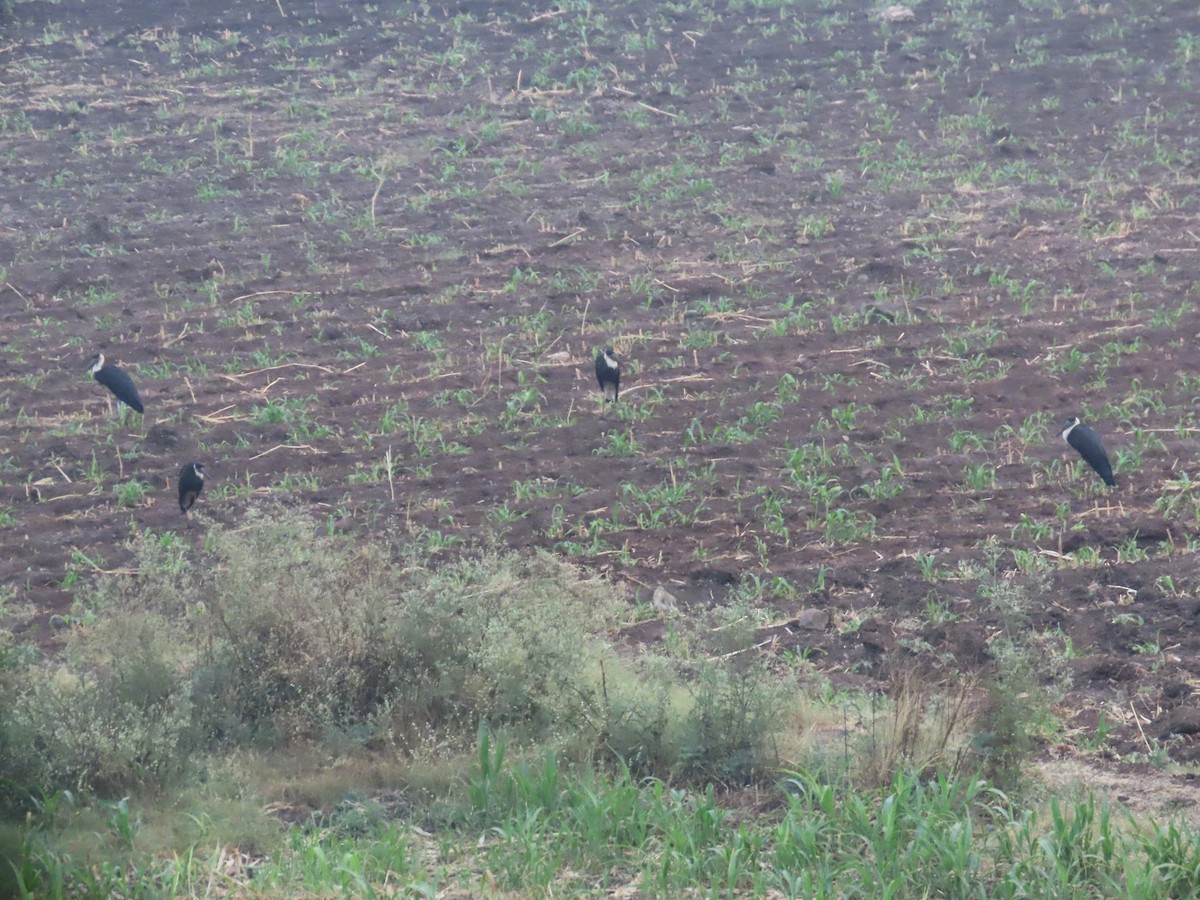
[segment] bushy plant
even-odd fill
[[[159,659],[133,659],[119,671],[79,674],[66,669],[31,668],[10,697],[5,722],[8,751],[3,767],[8,783],[28,785],[34,794],[62,789],[108,791],[120,791],[135,785],[163,783],[186,768],[191,752],[197,748],[186,681],[170,676]]]
[[[993,545],[984,548],[989,564],[980,577],[979,590],[981,597],[1001,621],[1002,630],[990,647],[996,662],[995,672],[983,682],[987,693],[986,707],[978,720],[988,727],[976,733],[973,744],[983,763],[983,771],[992,782],[1009,793],[1018,793],[1024,780],[1023,768],[1036,739],[1058,726],[1054,709],[1066,693],[1070,677],[1063,655],[1055,645],[1057,638],[1040,634],[1030,628],[1029,609],[1036,599],[1046,593],[1048,587],[1043,579],[1019,580],[1004,576],[999,569],[999,550]]]
[[[678,650],[686,664],[695,666],[695,676],[687,682],[692,702],[682,723],[682,770],[691,777],[743,784],[762,776],[767,766],[778,762],[770,750],[771,737],[781,730],[782,713],[795,701],[799,688],[792,675],[773,666],[772,658],[762,654],[757,646],[758,628],[765,621],[766,611],[753,599],[736,596],[730,606],[714,608]]]
[[[212,537],[213,552],[222,560],[209,589],[207,638],[213,642],[208,678],[218,692],[227,696],[239,722],[259,732],[284,738],[317,736],[323,729],[370,725],[376,736],[405,742],[426,729],[463,728],[472,737],[479,718],[519,728],[532,737],[575,726],[576,711],[594,697],[593,674],[604,648],[598,637],[613,619],[613,589],[542,553],[524,559],[508,553],[484,552],[439,566],[410,549],[396,562],[384,547],[313,536],[311,523],[290,516]]]
[[[481,722],[519,744],[535,744],[574,756],[607,755],[643,772],[742,782],[765,770],[768,742],[792,688],[753,647],[753,621],[739,608],[720,620],[699,620],[660,654],[629,658],[609,637],[619,606],[613,586],[541,552],[524,555],[482,549],[446,563],[408,545],[330,537],[302,514],[256,511],[238,528],[212,527],[200,558],[171,536],[147,533],[134,539],[138,575],[105,575],[79,595],[65,654],[51,664],[27,664],[11,672],[0,720],[0,738],[8,748],[0,775],[34,795],[60,789],[121,791],[138,784],[168,782],[213,751],[245,746],[280,747],[299,741],[323,741],[343,749],[363,745],[407,751],[430,745],[461,750],[473,745]]]
[[[59,789],[119,791],[138,783],[168,781],[206,750],[249,743],[276,745],[335,733],[405,746],[432,732],[444,741],[459,733],[468,745],[482,719],[532,741],[583,731],[599,707],[599,673],[608,648],[603,636],[616,608],[613,588],[543,554],[526,557],[484,551],[441,565],[416,551],[319,535],[311,520],[293,513],[258,513],[240,527],[210,531],[205,558],[191,562],[170,537],[145,534],[133,540],[139,574],[107,576],[93,583],[77,598],[65,654],[52,664],[14,663],[6,668],[0,736],[6,750],[0,776],[26,796]]]
[[[778,718],[787,705],[789,691],[794,687],[789,680],[770,670],[767,659],[747,649],[735,657],[706,663],[701,666],[692,690],[694,701],[683,723],[683,773],[693,779],[713,779],[726,783],[747,783],[764,774],[765,766],[772,761],[767,754],[769,738],[779,726]]]
[[[760,612],[751,604],[737,602],[696,618],[692,627],[674,632],[659,655],[645,655],[633,665],[634,684],[620,683],[608,692],[606,747],[634,770],[657,774],[669,771],[693,781],[715,780],[729,784],[742,784],[756,779],[777,761],[770,740],[785,727],[780,716],[796,699],[798,688],[794,678],[778,669],[754,645]]]

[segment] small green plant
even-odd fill
[[[996,469],[991,463],[982,463],[977,466],[970,467],[965,471],[964,484],[967,489],[974,491],[987,491],[993,489],[996,485]]]
[[[931,582],[938,580],[938,568],[936,556],[932,553],[916,553],[915,557],[921,572],[922,581]]]
[[[119,506],[126,507],[133,507],[138,505],[150,494],[152,489],[150,485],[136,479],[131,480],[115,485],[113,489],[113,494]]]
[[[597,455],[618,458],[634,457],[639,451],[639,445],[631,430],[625,431],[618,431],[614,430],[608,432],[606,445],[599,447],[594,451]]]
[[[855,427],[856,422],[860,409],[856,403],[851,403],[843,407],[834,407],[829,413],[839,428],[845,431],[852,431]]]

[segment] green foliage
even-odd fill
[[[113,858],[97,863],[60,850],[56,816],[58,797],[30,817],[24,830],[0,830],[0,852],[11,861],[5,895],[26,897],[210,896],[215,879],[232,895],[389,895],[400,880],[411,895],[436,896],[487,873],[487,896],[506,891],[526,896],[593,894],[635,885],[647,896],[832,897],[858,896],[1176,898],[1194,897],[1200,884],[1200,836],[1181,821],[1139,823],[1091,797],[1054,797],[1046,809],[1021,810],[1003,793],[979,778],[924,777],[905,770],[873,789],[856,791],[805,772],[789,772],[770,799],[783,795],[770,811],[746,815],[711,787],[689,791],[619,768],[611,773],[565,767],[552,752],[531,760],[514,758],[504,740],[480,728],[475,766],[465,784],[415,828],[359,793],[348,795],[329,812],[292,828],[272,851],[243,866],[238,853],[201,844],[169,857],[134,852],[140,821],[123,800],[100,810]]]
[[[1194,206],[1194,104],[1200,37],[1163,24],[1161,4],[1007,3],[924,4],[907,26],[831,3],[623,4],[403,4],[402,15],[343,16],[262,3],[218,30],[148,29],[100,41],[96,5],[0,2],[9,71],[24,87],[5,96],[0,123],[27,226],[9,230],[0,284],[19,315],[4,357],[23,393],[61,399],[58,366],[88,343],[143,346],[133,370],[159,402],[149,418],[98,423],[6,391],[5,486],[42,484],[47,505],[5,501],[0,526],[11,550],[54,520],[60,550],[15,560],[9,585],[75,584],[106,568],[113,522],[162,504],[161,444],[145,429],[165,423],[227,470],[208,490],[226,522],[257,492],[307,491],[330,517],[377,523],[401,504],[412,551],[313,539],[312,527],[212,531],[205,552],[139,539],[136,578],[105,578],[79,599],[62,655],[40,663],[0,642],[0,768],[14,797],[60,785],[118,791],[173,781],[215,750],[311,741],[331,751],[461,748],[483,721],[516,752],[534,743],[624,760],[634,774],[759,782],[793,686],[774,681],[751,630],[687,611],[647,657],[610,646],[609,594],[541,562],[485,553],[445,563],[488,524],[598,563],[680,575],[687,559],[746,571],[788,602],[813,575],[848,642],[870,594],[908,652],[942,660],[984,628],[993,676],[977,751],[1009,794],[1036,739],[1055,727],[1063,638],[1032,629],[1052,568],[1059,588],[1181,578],[1197,547],[1200,495],[1184,471],[1194,449],[1196,376],[1139,383],[1163,358],[1186,365],[1198,287],[1177,224]],[[677,794],[661,784],[571,783],[554,764],[482,766],[492,796],[519,796],[456,847],[472,893],[600,893],[618,886],[648,894],[1193,896],[1196,851],[1187,830],[1147,851],[1119,841],[1104,815],[1065,804],[1037,825],[990,802],[940,807],[928,779],[958,735],[937,726],[933,700],[916,688],[882,699],[857,777],[879,789],[860,802],[815,782],[787,840],[764,827],[732,828],[711,793]],[[52,865],[33,895],[86,894],[341,893],[457,891],[440,873],[410,875],[436,848],[395,827],[362,850],[329,829],[298,832],[263,883],[229,885],[219,859],[173,860],[188,877],[100,864]],[[537,361],[605,334],[629,348],[631,391],[609,414],[621,427],[591,430],[580,392],[591,373],[543,370]],[[1108,423],[1123,490],[1088,511],[1093,493],[1061,482],[1085,466],[1061,445],[1045,406],[1069,399]],[[1188,661],[1142,591],[1132,649],[1188,681]],[[920,574],[939,591],[914,605],[870,573],[922,548]],[[1005,534],[1015,571],[950,569],[990,534]],[[1171,527],[1160,549],[1138,536],[1148,492]],[[985,37],[999,34],[1006,54],[985,92],[976,76]],[[122,852],[139,836],[128,804],[113,804],[110,825]],[[132,63],[151,106],[131,117],[124,77]],[[72,459],[93,435],[113,441],[89,470]],[[800,862],[764,855],[789,841],[821,850]],[[122,259],[155,235],[153,268]],[[817,655],[840,641],[831,631],[795,651]],[[802,75],[777,60],[790,48],[805,58]],[[988,842],[983,822],[1013,836],[1011,846]],[[1010,75],[1045,92],[1000,91]],[[495,480],[521,479],[510,502]]]
[[[176,535],[146,532],[133,542],[139,574],[102,576],[78,597],[66,655],[53,667],[14,662],[6,671],[0,735],[7,749],[0,772],[21,797],[63,789],[111,794],[141,785],[169,785],[221,748],[286,746],[298,741],[412,750],[429,745],[465,747],[482,721],[519,741],[624,760],[644,771],[741,782],[761,776],[770,760],[766,748],[791,689],[751,647],[754,632],[744,611],[717,630],[721,641],[681,636],[672,652],[631,661],[623,659],[605,637],[617,611],[612,587],[550,557],[476,550],[446,563],[422,542],[400,547],[325,536],[303,515],[254,513],[240,528],[211,527],[204,558],[192,559]]]
[[[0,783],[5,784],[4,802],[23,805],[30,793],[45,793],[60,789],[118,791],[139,784],[166,782],[188,768],[190,755],[201,745],[194,726],[190,684],[175,676],[182,632],[160,611],[162,596],[156,591],[157,579],[147,572],[146,596],[155,598],[154,607],[132,608],[123,591],[103,591],[76,607],[69,659],[59,666],[46,666],[27,653],[11,654],[0,671],[0,741]],[[147,549],[160,547],[152,539],[142,539]]]
[[[991,644],[991,652],[996,661],[996,672],[984,682],[988,697],[987,709],[979,721],[987,726],[975,734],[975,749],[982,757],[985,774],[1003,789],[1014,794],[1024,783],[1023,768],[1035,739],[1053,730],[1058,725],[1054,709],[1064,695],[1069,683],[1069,675],[1060,643],[1056,636],[1040,634],[1030,628],[1029,608],[1049,590],[1045,579],[1036,577],[1026,580],[1007,577],[999,570],[1000,548],[993,543],[984,548],[988,565],[979,575],[979,594],[1002,622],[1002,630]]]
[[[491,889],[538,896],[587,893],[637,884],[645,895],[680,896],[701,892],[725,896],[830,898],[853,896],[1186,898],[1197,894],[1200,837],[1181,822],[1137,823],[1090,797],[1053,799],[1047,810],[1019,811],[1007,796],[980,779],[924,779],[908,771],[873,790],[855,792],[802,772],[786,774],[780,808],[768,814],[738,815],[711,787],[691,792],[620,770],[610,774],[564,769],[551,753],[534,762],[509,761],[503,742],[480,733],[478,768],[439,818],[436,836],[388,817],[379,803],[348,796],[328,816],[291,828],[282,844],[250,866],[237,866],[237,855],[198,846],[170,858],[117,854],[121,862],[90,863],[56,851],[53,830],[38,816],[24,833],[0,832],[0,852],[12,861],[7,894],[32,897],[208,896],[216,878],[235,895],[388,895],[400,879],[413,895],[432,896],[485,871]],[[126,826],[122,804],[111,804],[106,828],[119,846]]]
[[[758,612],[747,604],[737,603],[696,618],[688,627],[680,623],[656,653],[644,653],[628,666],[607,670],[599,716],[603,722],[604,752],[635,773],[662,776],[668,773],[694,783],[715,780],[731,785],[761,781],[778,761],[773,740],[790,727],[787,712],[794,709],[800,693],[794,678],[773,668],[770,659],[754,648]]]
[[[690,633],[678,635],[674,650],[678,663],[688,665],[694,674],[684,683],[690,704],[681,725],[681,772],[694,779],[738,783],[749,783],[764,774],[763,766],[773,762],[768,750],[770,736],[779,729],[779,719],[799,690],[793,679],[784,673],[772,670],[770,660],[755,649],[756,627],[762,620],[760,611],[750,602],[734,602],[728,607],[718,609],[701,619],[701,626]]]
[[[144,482],[134,479],[127,482],[123,482],[114,486],[113,493],[118,505],[125,507],[137,506],[151,491],[151,486]]]
[[[235,725],[275,740],[318,736],[322,731],[366,728],[373,736],[408,742],[428,729],[473,729],[480,716],[536,736],[571,725],[581,698],[590,695],[589,678],[602,649],[592,636],[607,626],[612,614],[611,592],[599,582],[579,579],[574,571],[543,554],[528,558],[486,553],[441,566],[411,548],[398,566],[382,547],[313,537],[311,522],[295,517],[259,521],[238,532],[221,532],[209,538],[219,564],[209,591],[210,638],[219,642],[206,667],[217,693],[227,698]]]

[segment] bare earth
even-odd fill
[[[1001,577],[1037,586],[1030,624],[1074,673],[1060,754],[1136,778],[1150,759],[1190,764],[1200,752],[1199,495],[1191,484],[1200,387],[1198,124],[1200,18],[1194,2],[1108,4],[920,2],[912,21],[884,24],[868,3],[441,3],[62,3],[18,2],[0,25],[0,567],[9,624],[53,651],[79,579],[130,565],[130,532],[176,530],[200,545],[207,521],[233,522],[262,497],[311,510],[333,530],[401,533],[440,547],[490,535],[513,547],[545,546],[610,574],[644,605],[660,583],[688,610],[758,589],[778,611],[767,645],[805,654],[838,685],[873,686],[904,667],[987,672],[1000,622],[978,595],[979,567],[994,557]],[[148,411],[117,423],[84,366],[98,349],[135,376]],[[1064,417],[1079,412],[1106,437],[1119,485],[1108,493],[1057,436]],[[591,358],[606,343],[626,362],[619,406],[602,415]],[[173,500],[178,467],[197,458],[210,478],[190,525]],[[628,629],[631,642],[653,640],[664,626],[652,618]],[[827,610],[810,629],[788,624],[804,609]],[[1169,806],[1194,802],[1183,774]]]

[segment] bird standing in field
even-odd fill
[[[119,403],[128,406],[140,414],[145,411],[137,389],[131,377],[122,369],[110,363],[106,363],[103,353],[97,353],[93,358],[90,368],[94,380],[107,388],[115,396]]]
[[[614,403],[618,400],[620,375],[620,365],[611,348],[604,348],[598,353],[595,363],[596,376],[605,401],[610,403]]]
[[[1097,432],[1087,425],[1082,423],[1078,417],[1071,417],[1066,421],[1062,436],[1100,476],[1106,485],[1113,488],[1115,481],[1107,452]]]
[[[194,462],[184,465],[179,474],[178,483],[178,494],[180,510],[186,517],[190,517],[190,510],[203,489],[204,483],[204,466],[199,463]]]

